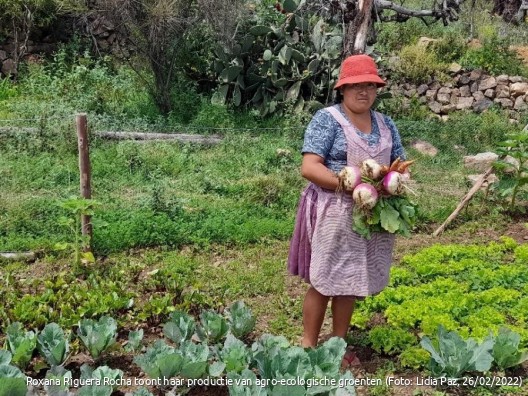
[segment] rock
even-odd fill
[[[0,50],[0,62],[2,62],[7,59],[7,52],[2,50]]]
[[[458,102],[456,106],[456,109],[461,110],[470,109],[472,106],[474,102],[474,98],[472,97],[460,97],[459,99],[458,97]]]
[[[451,94],[452,90],[453,89],[443,86],[445,87],[441,87],[438,91],[438,94]]]
[[[528,83],[522,82],[517,82],[510,85],[510,92],[511,96],[517,97],[523,95],[525,95],[528,91]]]
[[[447,122],[449,120],[449,116],[447,115],[443,115],[442,114],[441,119],[443,122]]]
[[[520,76],[511,76],[513,77],[509,77],[509,81],[512,83],[518,83],[523,81],[523,78]]]
[[[509,98],[510,94],[510,90],[509,86],[505,85],[498,85],[496,88],[496,97],[499,98]]]
[[[412,147],[419,152],[424,155],[427,155],[433,157],[437,155],[438,153],[438,149],[431,144],[425,141],[424,141],[419,140],[413,143],[412,143],[411,147]]]
[[[419,96],[421,96],[425,94],[429,88],[427,84],[421,84],[417,89],[416,91]]]
[[[496,77],[497,84],[508,84],[509,82],[509,76],[504,74]]]
[[[420,37],[417,43],[418,46],[427,47],[432,43],[435,42],[439,41],[439,39],[434,39],[426,37]]]
[[[440,103],[443,104],[447,104],[451,102],[451,96],[448,94],[443,93],[443,94],[438,93],[437,96],[436,100]]]
[[[516,159],[508,155],[504,158],[504,162],[505,162],[512,165],[512,167],[509,167],[504,170],[505,173],[515,173],[515,171],[517,171],[519,167],[519,161]]]
[[[481,91],[485,91],[492,88],[495,88],[497,85],[496,79],[494,77],[490,77],[483,80],[481,80],[478,86],[478,89]]]
[[[404,90],[404,95],[409,98],[410,98],[416,95],[416,89],[414,88],[410,88],[412,89],[409,89],[405,91]]]
[[[277,157],[290,157],[292,154],[291,150],[287,149],[276,148],[276,153]]]
[[[495,97],[495,90],[493,89],[488,89],[484,92],[484,96],[489,98],[492,99]]]
[[[466,85],[464,85],[459,88],[460,94],[460,96],[464,97],[468,97],[471,96],[471,92],[469,87]]]
[[[427,90],[425,95],[427,100],[434,100],[436,96],[436,90]]]
[[[494,102],[499,104],[504,108],[512,108],[514,104],[513,101],[507,98],[502,98],[500,99],[495,99]]]
[[[436,114],[440,114],[442,109],[442,105],[438,102],[437,101],[433,101],[428,104],[429,109],[435,113]]]
[[[509,120],[510,125],[511,124],[519,124],[519,120],[518,120],[511,118]]]
[[[469,75],[468,74],[464,74],[460,76],[459,80],[458,80],[460,85],[465,85],[469,84],[471,80]]]
[[[5,75],[7,76],[12,75],[16,75],[17,71],[15,63],[12,59],[7,59],[3,61],[1,68],[1,72]]]
[[[476,69],[472,71],[469,76],[470,81],[476,81],[482,78],[483,71],[479,69]]]
[[[474,169],[484,173],[498,158],[498,155],[492,152],[485,152],[472,156],[463,156],[464,167],[468,169]]]
[[[418,100],[420,104],[426,104],[427,102],[427,98],[424,96],[420,96]]]
[[[456,108],[457,107],[453,104],[449,103],[450,104],[445,104],[445,105],[441,107],[441,113],[446,114],[447,114],[455,110]]]
[[[495,183],[499,181],[498,177],[495,174],[491,173],[482,184],[480,188],[482,190],[486,190],[490,185]],[[468,175],[467,178],[471,185],[475,185],[476,182],[480,179],[482,175],[481,174],[477,174],[475,175]]]
[[[450,63],[452,64],[448,67],[448,71],[454,74],[458,73],[462,70],[462,66],[460,64],[453,62],[455,63]]]
[[[523,111],[528,110],[528,104],[525,102],[523,97],[522,96],[518,96],[515,101],[513,108],[514,110],[519,111]]]
[[[477,92],[479,90],[478,88],[478,84],[477,82],[473,82],[472,84],[471,82],[470,88],[470,92],[473,93]]]
[[[485,98],[484,94],[480,91],[476,91],[472,96],[474,97],[476,101],[479,101],[485,99]]]
[[[437,90],[441,88],[442,86],[438,81],[434,81],[430,84],[429,85],[429,89],[432,90]]]
[[[476,101],[473,105],[473,111],[474,111],[479,113],[484,111],[491,107],[493,103],[491,100],[487,99],[479,99],[481,100],[476,100]]]

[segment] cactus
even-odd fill
[[[295,14],[299,0],[284,0],[281,10],[287,11],[287,17],[280,27],[256,25],[250,28],[231,51],[219,46],[214,50],[215,58],[212,66],[217,75],[218,87],[213,97],[213,101],[220,103],[232,102],[235,106],[250,105],[257,107],[262,115],[278,112],[282,112],[285,104],[293,105],[294,110],[301,111],[310,106],[320,106],[328,101],[332,89],[338,76],[338,68],[341,60],[342,36],[339,26],[332,26],[321,19],[315,21]]]

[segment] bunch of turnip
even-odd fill
[[[380,196],[399,196],[405,194],[409,189],[406,184],[408,177],[407,169],[415,161],[402,161],[398,158],[389,166],[381,165],[373,159],[368,159],[362,162],[360,167],[354,166],[345,166],[338,174],[338,178],[340,182],[340,189],[345,191],[352,192],[352,196],[355,204],[359,209],[368,211],[374,208]]]

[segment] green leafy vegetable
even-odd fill
[[[490,370],[493,359],[491,352],[494,342],[492,337],[488,337],[479,345],[471,338],[466,341],[459,336],[456,332],[446,332],[443,326],[439,326],[438,335],[438,352],[428,337],[423,337],[420,343],[431,355],[430,366],[432,374],[438,377],[442,376],[446,376],[450,378],[458,378],[464,373],[468,371],[476,371],[485,372]]]
[[[96,321],[89,319],[84,319],[80,321],[78,331],[79,336],[93,358],[97,359],[108,347],[115,343],[117,334],[117,323],[113,318],[106,316],[102,316],[97,323]]]
[[[18,368],[10,365],[0,365],[0,396],[25,396],[27,392],[26,377]]]
[[[209,350],[206,344],[196,344],[190,341],[184,341],[176,352],[182,356],[182,365],[180,375],[186,378],[200,378],[207,372],[207,363],[209,355]]]
[[[141,341],[143,340],[143,336],[144,334],[143,329],[140,329],[136,331],[130,331],[128,337],[128,341],[124,349],[128,352],[134,352],[138,351],[141,347]]]
[[[36,348],[37,338],[33,331],[29,331],[25,332],[23,326],[20,322],[15,322],[8,326],[6,330],[7,339],[7,343],[12,353],[12,362],[19,367],[23,369],[27,366],[32,357],[33,352]]]
[[[505,327],[501,327],[498,334],[495,338],[495,343],[493,347],[492,353],[494,360],[494,362],[497,366],[501,370],[521,364],[528,359],[528,351],[519,351],[520,335]]]
[[[222,338],[226,336],[229,328],[227,323],[224,317],[217,313],[213,311],[203,311],[200,316],[201,321],[201,325],[197,329],[197,333],[201,340],[206,340],[210,343],[215,343],[219,342]]]
[[[254,329],[256,320],[251,311],[245,304],[243,301],[237,301],[230,306],[228,310],[228,319],[231,331],[235,337],[241,338],[250,333]]]
[[[386,232],[410,236],[410,232],[414,226],[417,216],[417,206],[406,197],[402,196],[392,196],[386,197],[382,196],[370,212],[366,212],[355,208],[353,212],[353,230],[364,237],[370,240],[372,232]]]
[[[48,323],[37,337],[37,347],[40,353],[51,366],[59,366],[65,361],[69,348],[68,340],[66,338],[63,331],[57,323]]]
[[[251,359],[251,355],[249,350],[244,343],[236,338],[232,334],[228,334],[223,347],[220,352],[220,356],[222,361],[225,365],[225,370],[228,372],[234,372],[241,373],[243,370],[248,368]]]
[[[181,371],[183,364],[183,358],[180,353],[176,353],[175,348],[168,345],[162,340],[157,340],[143,355],[139,355],[134,358],[134,363],[138,365],[150,378],[171,378]]]
[[[166,323],[163,327],[163,334],[178,345],[183,341],[190,340],[195,330],[196,325],[193,318],[189,315],[183,312],[179,311],[174,311],[170,316],[170,321]]]

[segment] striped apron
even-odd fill
[[[372,238],[367,240],[352,230],[352,216],[353,202],[350,194],[340,193],[324,189],[311,182],[301,196],[294,233],[290,246],[288,261],[289,273],[300,276],[310,283],[317,291],[326,296],[355,296],[362,297],[379,293],[388,283],[395,236],[389,233],[372,233]],[[380,132],[380,138],[377,145],[371,146],[356,133],[356,129],[341,113],[335,106],[327,109],[342,127],[347,141],[347,165],[360,165],[362,161],[372,158],[382,165],[389,165],[392,146],[391,132],[384,122],[382,114],[376,112],[375,116]]]

